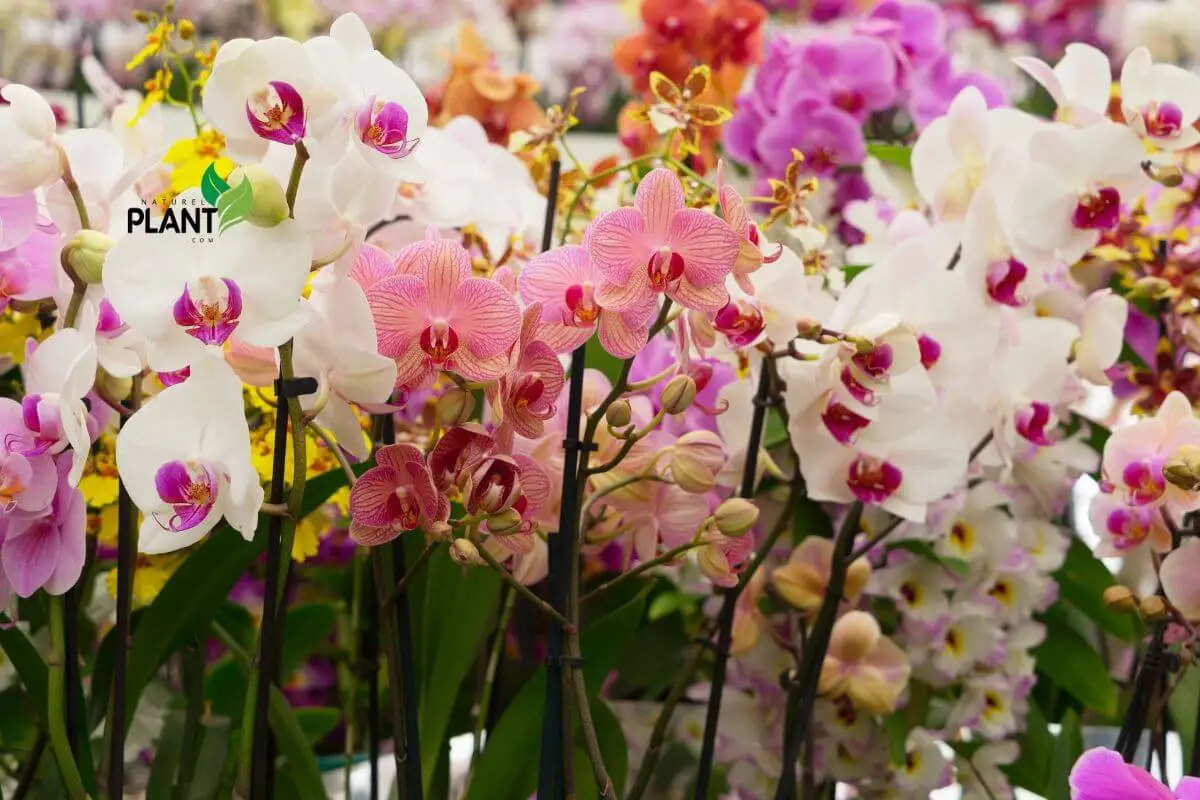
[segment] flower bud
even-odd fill
[[[271,172],[265,167],[259,164],[252,164],[235,168],[228,179],[231,190],[239,186],[243,180],[249,181],[252,192],[250,211],[245,216],[245,220],[258,227],[271,228],[289,217],[290,212],[283,187]]]
[[[132,378],[127,377],[123,378],[114,377],[102,368],[98,368],[96,374],[96,384],[108,397],[118,401],[126,399],[132,391]]]
[[[1141,600],[1138,607],[1140,615],[1147,621],[1153,622],[1163,619],[1167,613],[1166,605],[1163,599],[1156,595]]]
[[[472,394],[459,388],[453,388],[446,391],[437,401],[437,412],[439,421],[444,428],[450,428],[464,423],[469,420],[474,412],[476,404]]]
[[[1128,611],[1135,609],[1138,604],[1137,599],[1129,588],[1122,585],[1114,585],[1106,589],[1103,594],[1103,600],[1106,605],[1113,610]]]
[[[729,537],[740,537],[752,529],[759,516],[759,509],[755,504],[745,498],[730,498],[721,503],[714,513],[715,523],[718,531],[722,534]]]
[[[664,387],[661,396],[661,404],[665,412],[669,414],[680,414],[686,411],[694,402],[697,392],[696,381],[689,375],[676,375]]]
[[[486,522],[486,526],[489,533],[499,536],[505,536],[519,532],[522,522],[521,514],[513,508],[509,507],[489,517]]]
[[[134,10],[132,16],[135,21],[144,24],[150,22],[151,17],[150,17],[149,13],[143,10]]]
[[[447,522],[438,520],[431,523],[426,526],[426,533],[435,541],[444,541],[448,539],[453,529],[451,525]]]
[[[626,427],[631,423],[631,408],[629,402],[623,399],[618,399],[609,406],[606,411],[606,419],[609,426],[619,429]]]
[[[796,323],[797,337],[808,340],[816,340],[820,338],[824,330],[821,322],[813,318],[800,318]]]
[[[1162,470],[1163,476],[1171,484],[1189,492],[1200,490],[1200,447],[1193,445],[1184,445],[1176,452],[1175,456],[1167,461]]]
[[[701,460],[685,453],[674,453],[670,463],[671,477],[678,486],[686,492],[700,494],[712,490],[715,486],[715,473],[705,467]]]
[[[192,39],[195,34],[195,24],[190,20],[185,18],[180,20],[177,27],[177,31],[180,38],[185,41]]]
[[[479,566],[486,563],[481,557],[475,544],[468,539],[463,538],[459,538],[451,541],[450,552],[450,557],[457,563],[461,565]]]
[[[709,545],[700,548],[697,554],[697,563],[700,570],[714,585],[728,588],[736,585],[737,579],[733,574],[727,557],[720,548]]]
[[[114,245],[114,241],[107,235],[99,231],[84,229],[75,234],[65,247],[63,253],[63,258],[76,278],[88,284],[96,284],[101,283],[104,263],[107,253]]]
[[[1141,298],[1153,300],[1158,299],[1171,289],[1171,284],[1164,279],[1153,276],[1147,276],[1137,280],[1125,298],[1130,300]]]
[[[1182,185],[1184,179],[1183,174],[1179,167],[1173,164],[1155,164],[1148,160],[1140,164],[1145,175],[1165,187],[1174,188]]]

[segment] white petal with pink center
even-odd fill
[[[1065,56],[1052,68],[1041,60],[1031,57],[1014,58],[1014,63],[1045,88],[1057,105],[1056,118],[1059,122],[1081,127],[1091,125],[1103,120],[1109,103],[1112,74],[1109,60],[1103,52],[1089,45],[1076,43],[1066,45]]]
[[[1142,46],[1132,51],[1125,60],[1120,77],[1122,113],[1127,124],[1136,132],[1164,150],[1174,151],[1186,149],[1200,142],[1200,132],[1193,127],[1200,115],[1200,76],[1172,64],[1153,64],[1149,51]]]
[[[48,453],[55,454],[70,446],[72,466],[67,481],[73,486],[78,484],[91,444],[87,428],[87,412],[82,399],[92,388],[97,366],[96,348],[92,336],[74,329],[64,329],[56,332],[39,344],[27,358],[22,370],[25,392],[22,405],[26,413],[26,425]],[[81,321],[87,322],[82,314]]]

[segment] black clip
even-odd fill
[[[569,451],[595,451],[599,449],[597,444],[593,442],[584,442],[577,440],[568,438],[564,438],[563,443],[564,450]]]
[[[552,666],[564,666],[574,668],[582,668],[585,660],[581,657],[564,655],[562,656],[547,656],[545,660],[546,664]]]
[[[774,394],[768,397],[764,398],[755,395],[752,402],[755,406],[768,408],[780,406],[784,403],[783,397],[777,394]]]
[[[276,397],[281,398],[295,398],[317,393],[319,386],[317,379],[308,377],[275,380],[274,385]]]

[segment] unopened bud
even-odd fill
[[[195,33],[195,25],[190,19],[181,19],[178,24],[177,29],[178,34],[181,39],[186,41],[192,39]]]
[[[485,563],[479,553],[475,544],[468,539],[462,538],[457,538],[451,543],[450,554],[452,560],[462,565],[479,566]]]
[[[132,16],[135,21],[144,24],[149,22],[151,18],[149,13],[143,10],[134,10]]]
[[[1180,186],[1184,179],[1183,174],[1179,167],[1173,164],[1154,164],[1149,161],[1144,161],[1141,165],[1144,173],[1151,179],[1168,188],[1174,188]]]
[[[1155,595],[1141,600],[1138,607],[1139,612],[1143,619],[1151,622],[1161,620],[1166,616],[1167,612],[1166,604],[1161,597]]]
[[[476,403],[472,393],[458,388],[450,388],[437,400],[437,410],[438,418],[443,427],[448,428],[460,425],[468,421],[474,412]]]
[[[511,535],[518,532],[521,528],[522,520],[520,513],[513,508],[509,507],[496,514],[489,516],[486,522],[486,526],[489,533],[499,536]]]
[[[1172,484],[1188,492],[1194,492],[1200,489],[1200,447],[1193,445],[1185,445],[1180,448],[1174,457],[1168,460],[1162,469],[1163,477]]]
[[[697,392],[696,381],[689,375],[676,375],[667,383],[662,392],[661,399],[662,406],[667,414],[680,414],[686,411],[694,402]]]
[[[729,537],[740,537],[752,529],[759,516],[759,508],[752,502],[743,498],[730,498],[721,503],[714,513],[715,524],[720,533]]]
[[[284,190],[281,184],[267,168],[259,164],[252,164],[239,167],[233,170],[229,177],[230,190],[236,189],[243,181],[248,181],[252,192],[250,207],[244,218],[255,226],[267,228],[274,227],[289,217],[290,212]]]
[[[97,368],[96,383],[106,396],[117,401],[121,401],[128,397],[132,390],[132,378],[127,377],[123,378],[114,377],[102,368]]]
[[[619,429],[626,427],[630,424],[632,416],[630,403],[623,399],[618,399],[611,404],[606,410],[605,415],[609,426]]]
[[[75,234],[64,249],[63,257],[75,277],[88,284],[99,284],[102,280],[103,269],[107,253],[114,246],[114,241],[107,235],[99,231],[84,229]]]
[[[1137,599],[1129,588],[1121,585],[1114,585],[1106,589],[1103,594],[1103,602],[1111,609],[1122,611],[1129,611],[1135,609],[1138,603]]]
[[[449,523],[442,521],[436,521],[429,524],[426,528],[427,533],[434,541],[444,541],[448,539],[453,529]]]
[[[1158,277],[1148,276],[1137,280],[1127,295],[1127,299],[1134,299],[1143,298],[1153,300],[1158,299],[1171,289],[1170,282]]]
[[[796,322],[797,336],[802,339],[811,340],[816,340],[821,337],[823,330],[823,326],[821,322],[813,318],[802,318]]]

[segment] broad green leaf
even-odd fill
[[[1110,634],[1127,641],[1134,640],[1142,635],[1143,626],[1135,614],[1113,610],[1103,602],[1103,592],[1116,583],[1115,577],[1081,540],[1073,539],[1070,544],[1064,564],[1054,576],[1059,586],[1060,596]]]
[[[887,143],[872,142],[867,144],[867,153],[879,161],[911,172],[912,148],[907,146]]]
[[[287,761],[279,771],[288,773],[296,790],[289,796],[301,800],[325,800],[325,795],[315,755],[307,735],[285,697],[277,687],[271,686],[269,719],[279,751]]]
[[[217,206],[218,201],[222,194],[229,190],[229,184],[217,173],[214,161],[203,174],[201,181],[201,193],[206,202],[211,206]]]
[[[614,784],[617,798],[624,796],[629,767],[627,742],[619,721],[607,703],[599,697],[593,697],[590,706],[600,748],[607,771]]]
[[[1063,718],[1060,731],[1056,738],[1050,758],[1049,779],[1046,794],[1048,800],[1071,800],[1071,790],[1067,780],[1072,767],[1083,751],[1083,743],[1082,732],[1078,716],[1074,710],[1068,710]]]
[[[1117,689],[1104,661],[1096,650],[1070,623],[1064,610],[1054,605],[1045,614],[1043,620],[1047,628],[1045,641],[1031,652],[1036,659],[1038,672],[1052,680],[1061,689],[1073,696],[1087,708],[1108,716],[1114,715],[1117,710]]]
[[[538,755],[546,687],[546,672],[544,666],[521,688],[490,733],[487,744],[479,760],[464,800],[527,800],[536,788],[539,760]],[[594,692],[612,669],[632,634],[641,621],[646,597],[639,595],[631,601],[585,628],[581,635],[581,652],[585,654],[583,673],[590,691]],[[589,773],[576,776],[578,783],[583,783]]]
[[[40,716],[44,718],[48,679],[47,665],[21,628],[11,624],[6,615],[0,615],[0,646],[12,664],[23,686],[33,700]]]
[[[332,603],[311,603],[289,607],[284,632],[284,641],[280,658],[281,669],[280,673],[285,681],[297,670],[316,648],[328,640],[336,623],[337,615],[337,608]]]
[[[450,558],[448,550],[442,547],[432,556],[427,566],[428,579],[424,603],[426,622],[424,633],[427,669],[423,674],[432,677],[419,687],[419,719],[422,748],[420,761],[426,792],[430,788],[456,699],[465,686],[471,691],[471,682],[468,677],[474,664],[485,646],[499,607],[500,577],[490,570],[476,569],[465,572]],[[430,613],[444,622],[437,624],[429,619]]]
[[[219,226],[220,232],[243,220],[250,214],[253,204],[253,192],[250,180],[243,180],[238,184],[220,195],[217,202]]]
[[[793,517],[792,542],[797,544],[807,537],[814,536],[825,538],[832,538],[833,530],[832,521],[818,503],[806,497],[801,497],[796,502]]]
[[[855,265],[847,265],[842,268],[845,278],[846,285],[848,285],[860,274],[870,268],[873,264],[857,264]]]
[[[149,781],[146,790],[146,800],[171,800],[177,769],[182,752],[185,723],[185,711],[181,708],[173,708],[168,713],[159,739],[155,746]]]
[[[338,724],[341,720],[341,712],[334,708],[320,707],[307,707],[294,710],[295,715],[298,725],[303,731],[309,743],[314,746],[326,737]]]
[[[1200,706],[1200,667],[1193,665],[1186,670],[1171,693],[1168,704],[1173,729],[1177,731],[1180,737],[1185,770],[1185,774],[1191,774],[1191,759],[1196,726],[1197,711]]]
[[[1024,729],[1018,737],[1019,751],[1018,759],[1005,770],[1013,784],[1041,795],[1045,794],[1048,775],[1050,755],[1054,747],[1054,739],[1039,705],[1030,698]]]
[[[230,740],[230,720],[223,718],[215,718],[205,723],[196,762],[196,772],[186,800],[209,800],[217,796],[222,773],[229,750]]]

